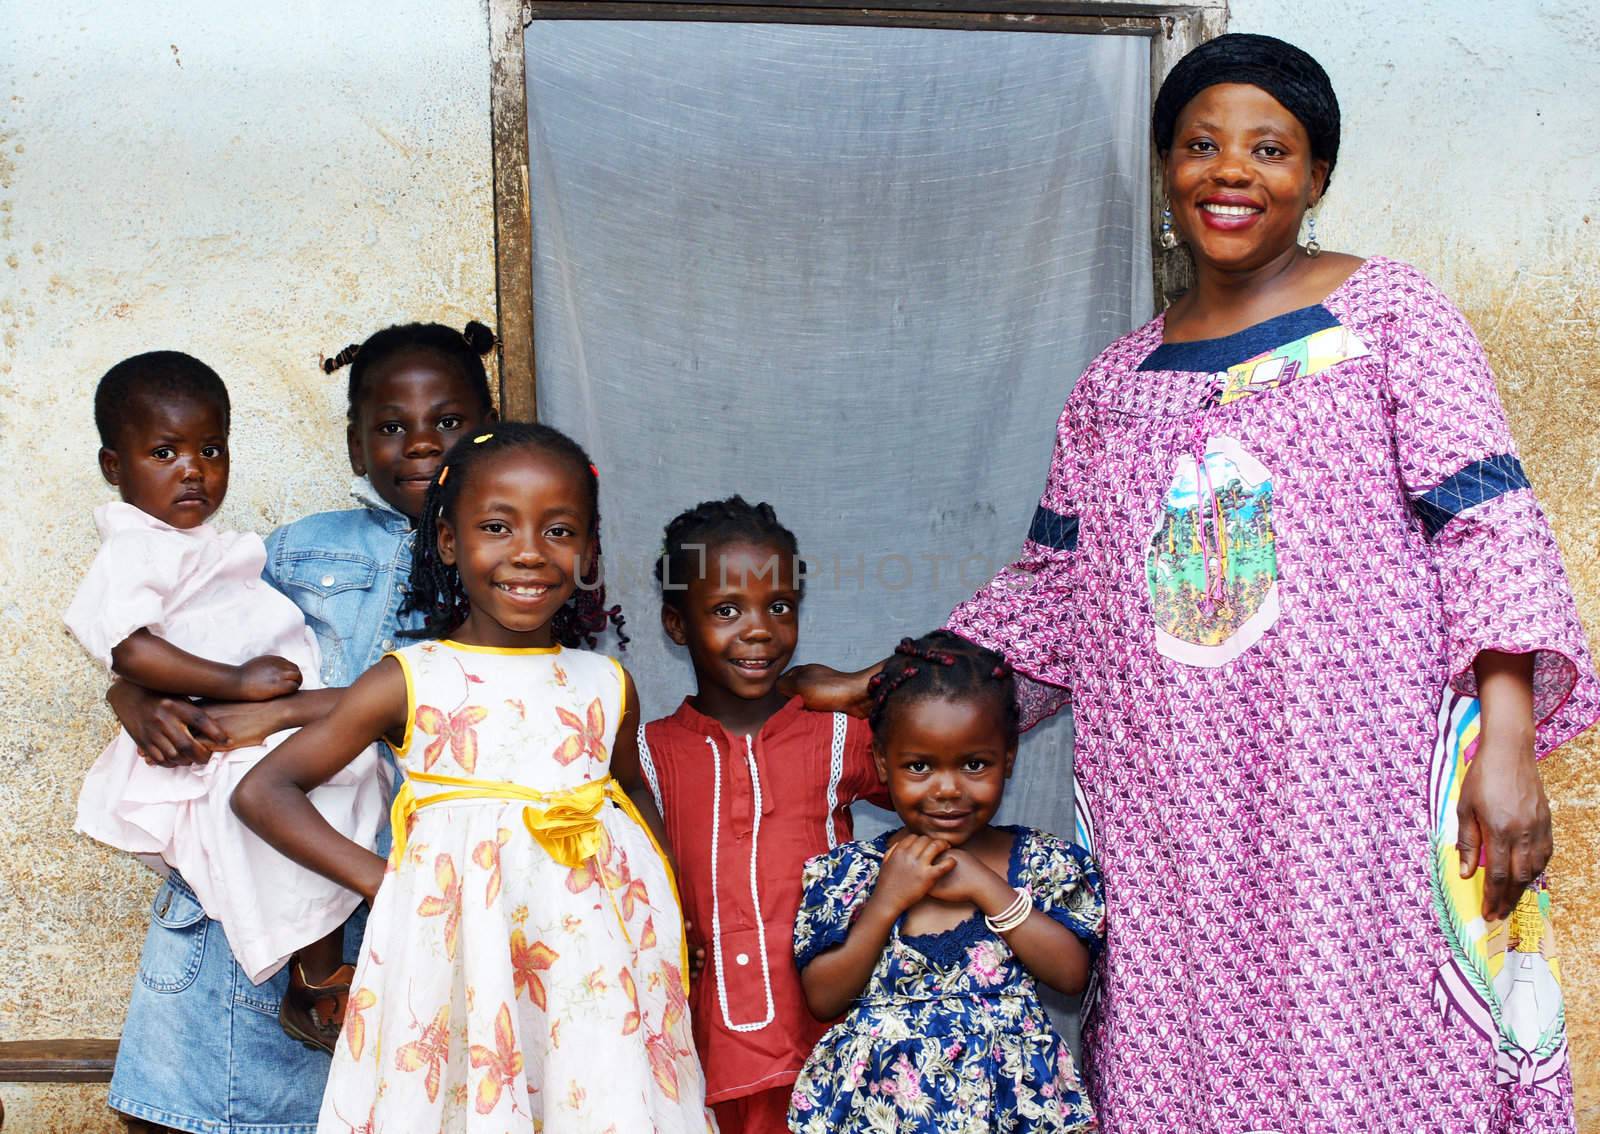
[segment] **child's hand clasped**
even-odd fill
[[[950,856],[949,844],[944,840],[922,835],[906,834],[891,845],[884,859],[873,895],[900,914],[929,894],[943,878],[956,868],[957,864]]]
[[[235,701],[266,701],[298,691],[304,678],[296,665],[283,657],[267,655],[252,659],[237,667]]]
[[[939,901],[952,903],[968,902],[983,908],[985,894],[990,895],[991,905],[997,897],[1002,906],[1013,898],[1014,892],[1006,880],[964,847],[948,848],[935,863],[936,867],[950,864],[945,873],[938,877],[927,892],[927,896]]]

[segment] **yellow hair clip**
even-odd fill
[[[481,444],[493,438],[494,434],[492,432],[479,435],[473,439],[475,444]]]
[[[447,478],[450,471],[450,466],[446,465],[440,469],[437,484],[443,486]]]

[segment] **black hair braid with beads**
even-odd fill
[[[663,601],[680,608],[686,596],[686,585],[704,569],[713,548],[735,542],[747,542],[762,546],[773,546],[790,560],[796,576],[797,591],[803,596],[805,565],[799,558],[796,535],[779,521],[772,506],[765,502],[752,505],[739,494],[724,499],[705,501],[677,515],[666,525],[663,549],[654,566],[654,575],[662,590]]]
[[[472,468],[493,455],[513,449],[535,449],[566,459],[582,475],[593,523],[591,532],[593,585],[583,579],[571,598],[556,612],[551,623],[553,639],[561,646],[593,649],[604,630],[614,628],[620,649],[630,640],[623,630],[625,622],[620,606],[606,607],[601,555],[597,473],[585,450],[566,434],[542,424],[500,422],[457,442],[445,456],[427,492],[415,538],[410,590],[400,612],[418,611],[425,617],[424,628],[407,636],[439,639],[456,630],[470,613],[470,604],[456,568],[443,562],[437,548],[439,520],[452,518],[463,486],[470,480]]]
[[[483,358],[493,349],[497,340],[492,330],[477,321],[470,321],[460,331],[438,323],[417,322],[393,325],[376,332],[360,344],[351,344],[321,362],[322,370],[330,375],[345,365],[350,365],[347,416],[352,423],[356,421],[358,409],[370,372],[395,355],[414,351],[431,353],[454,367],[471,387],[485,413],[494,408]]]
[[[872,703],[868,719],[875,736],[881,739],[889,726],[891,706],[932,697],[955,699],[978,696],[994,697],[1000,706],[1007,742],[1015,742],[1020,727],[1013,670],[1000,653],[987,649],[946,630],[936,630],[917,639],[903,638],[882,670],[868,684]]]

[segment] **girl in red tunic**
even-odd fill
[[[670,522],[656,572],[663,593],[662,622],[670,639],[689,650],[698,688],[673,715],[640,727],[641,766],[659,807],[673,851],[692,946],[705,960],[691,994],[694,1039],[707,1077],[707,1094],[723,1134],[785,1132],[791,1086],[826,1025],[808,1011],[792,957],[793,925],[800,901],[804,861],[853,838],[849,805],[860,799],[887,804],[870,753],[870,733],[863,721],[840,714],[812,712],[776,688],[797,646],[803,570],[794,534],[780,524],[771,506],[733,497],[687,510]]]

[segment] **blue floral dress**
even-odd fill
[[[977,913],[950,930],[928,935],[902,935],[897,927],[865,988],[845,1016],[820,1039],[795,1084],[787,1123],[796,1134],[850,1134],[854,1132],[949,1134],[1082,1131],[1094,1128],[1095,1120],[1068,1049],[1044,1012],[1033,977]],[[1079,936],[1094,956],[1103,940],[1105,908],[1101,878],[1087,852],[1053,835],[1013,826],[1008,882],[1029,889],[1035,907]],[[795,922],[795,956],[801,970],[820,954],[844,942],[856,914],[872,892],[890,839],[888,833],[874,840],[846,843],[806,863],[803,902]]]

